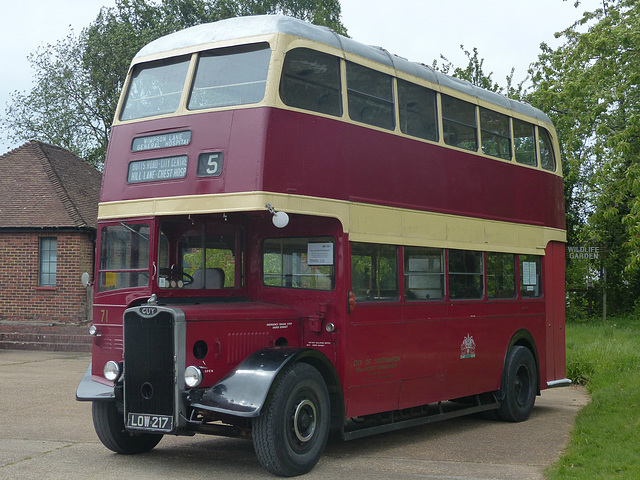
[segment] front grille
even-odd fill
[[[125,312],[124,321],[124,372],[125,412],[172,416],[174,412],[174,353],[174,316],[169,312],[161,311],[152,317],[143,317],[134,310]]]

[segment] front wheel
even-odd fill
[[[104,446],[116,453],[125,454],[135,454],[147,452],[151,450],[159,443],[162,438],[163,434],[137,433],[130,433],[125,428],[123,415],[118,412],[115,402],[102,402],[94,401],[92,404],[92,412],[94,427],[97,435]]]
[[[502,401],[497,414],[503,421],[520,422],[528,418],[534,406],[537,389],[537,370],[535,360],[530,350],[522,346],[515,346],[508,351],[503,373],[501,392]]]
[[[253,422],[253,443],[257,456],[264,468],[275,475],[284,476],[295,476],[309,472],[317,463],[323,452],[328,438],[330,421],[330,402],[327,388],[321,374],[313,366],[303,363],[298,363],[287,368],[275,383],[273,392],[258,418]]]

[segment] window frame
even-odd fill
[[[260,271],[261,285],[266,288],[283,288],[289,290],[298,290],[322,292],[331,292],[336,289],[336,240],[333,236],[327,235],[325,236],[270,237],[262,239],[261,248],[261,260]],[[309,244],[327,244],[332,244],[331,263],[324,262],[320,256],[317,263],[309,265]],[[270,254],[277,255],[266,248],[267,242],[280,242],[280,271],[267,272],[266,265],[266,256]],[[316,280],[326,278],[329,282],[328,286],[312,287],[303,284],[306,277]],[[306,241],[307,248],[306,259],[302,258],[303,253],[295,251],[295,241]],[[300,254],[298,266],[307,268],[306,272],[294,272],[293,256],[296,252]],[[264,279],[268,277],[272,279],[280,278],[280,284],[271,284]],[[287,241],[292,242],[292,248],[288,251],[284,248]],[[328,267],[329,273],[322,273],[323,267]],[[299,285],[294,285],[294,280],[300,281]],[[314,274],[311,270],[316,270]],[[292,257],[287,259],[288,255]]]
[[[436,91],[397,77],[398,105],[400,131],[406,135],[415,137],[430,141],[438,142],[440,137],[439,122],[438,95]],[[418,105],[421,106],[433,107],[429,109],[417,109],[414,111],[410,110],[410,104],[416,102],[409,102],[410,96],[413,98],[422,97],[421,100],[427,101]],[[416,124],[410,121],[413,118],[417,118],[424,119],[426,122],[420,132],[412,126]],[[433,131],[433,136],[429,135],[431,128]],[[412,89],[414,94],[410,95]]]
[[[263,101],[267,93],[266,89],[272,57],[272,51],[269,44],[265,42],[261,42],[229,47],[225,47],[204,51],[198,54],[194,72],[191,78],[186,103],[186,109],[190,112],[197,112],[217,108],[223,108],[257,104]],[[225,77],[226,82],[216,85],[206,84],[202,86],[197,83],[203,79],[198,75],[203,67],[206,75],[211,73],[208,63],[212,63],[216,59],[228,60],[232,57],[238,57],[247,55],[254,55],[263,62],[262,78],[258,79],[244,79],[244,81],[238,81],[234,77],[233,81],[228,81],[232,76]],[[202,99],[198,104],[194,98],[199,93],[207,90],[224,89],[228,90],[240,87],[239,91],[243,94],[250,91],[248,89],[242,90],[242,87],[251,84],[262,85],[259,96],[253,91],[245,98],[241,97],[241,101],[220,101],[204,104]],[[238,69],[228,68],[214,69],[226,72],[234,72]],[[253,66],[258,65],[258,61],[254,61]],[[265,58],[258,57],[263,54]]]
[[[306,47],[297,47],[286,52],[282,68],[278,92],[281,101],[287,106],[317,113],[339,117],[343,116],[342,73],[342,67],[340,58],[324,52]],[[328,82],[321,82],[322,78],[318,76],[311,77],[306,79],[301,77],[301,73],[297,71],[298,75],[291,74],[287,69],[289,62],[301,60],[296,58],[292,60],[292,56],[302,53],[302,51],[311,53],[319,58],[323,58],[328,61],[324,65],[328,65],[330,61],[335,63],[335,83],[333,85]],[[287,94],[292,90],[287,87],[288,83],[296,83],[305,88],[309,88],[324,92],[319,97],[314,104],[299,101],[303,97]],[[336,96],[335,101],[324,104],[333,108],[323,108],[321,101],[324,95],[331,97],[331,93]],[[316,97],[305,97],[304,100],[314,99]]]
[[[403,246],[403,253],[404,296],[408,302],[425,301],[431,302],[445,300],[447,293],[446,270],[446,249],[442,248],[423,247]],[[434,260],[439,255],[439,271],[428,269],[437,267]],[[431,297],[429,292],[435,292],[439,290],[439,296]],[[419,292],[425,292],[426,298],[421,298]],[[426,266],[427,270],[419,268]],[[413,258],[414,264],[412,267],[411,262]],[[419,286],[412,287],[412,283]],[[433,283],[440,283],[437,287]]]
[[[476,105],[451,95],[441,94],[441,113],[443,129],[443,141],[447,146],[463,149],[472,152],[478,153],[479,145],[479,141],[478,114]],[[464,146],[469,140],[454,142],[450,142],[452,137],[459,127],[469,133],[472,129],[474,133],[474,149],[469,146]],[[460,115],[463,112],[457,108],[452,108],[455,105],[469,109],[473,109],[473,117],[474,123],[467,123],[466,114]],[[451,109],[451,112],[446,111]]]
[[[557,162],[555,157],[555,153],[553,149],[553,144],[550,133],[544,127],[538,127],[538,153],[540,157],[539,163],[542,169],[547,171],[554,172],[557,170]]]
[[[485,252],[486,278],[486,286],[487,298],[490,300],[510,300],[517,299],[518,291],[518,284],[517,255],[503,252]],[[510,268],[512,268],[511,277],[512,283],[509,295],[499,294],[499,293],[492,295],[494,285],[490,285],[490,279],[494,279],[496,291],[499,291],[499,287],[505,284],[498,279],[508,278],[508,274],[504,274],[504,270],[500,276],[497,271],[491,268],[494,263],[489,257],[495,257],[496,261],[495,265],[505,267],[504,259],[509,256],[511,260]]]
[[[351,61],[346,61],[346,77],[348,112],[349,118],[353,121],[392,131],[396,128],[396,111],[394,77],[378,70],[367,67]],[[374,91],[377,86],[386,88],[382,83],[383,78],[389,85],[388,98],[381,96],[378,92]],[[367,118],[361,113],[367,108],[383,111],[386,115],[375,115]],[[370,82],[361,82],[360,75],[369,75]],[[364,104],[356,109],[356,103],[360,102]],[[374,76],[380,80],[375,81]],[[356,110],[360,113],[356,116]],[[370,121],[371,119],[380,121]],[[386,109],[390,109],[387,113]]]
[[[363,242],[350,242],[351,276],[351,290],[354,294],[357,302],[367,303],[398,302],[400,299],[400,282],[399,277],[400,271],[398,246],[394,245]],[[361,257],[371,257],[368,271],[366,264],[364,275],[357,273],[354,260],[356,256]],[[381,265],[381,259],[390,259],[393,251],[394,265],[395,269],[388,275],[382,278],[382,269],[390,267],[387,265]],[[369,278],[369,289],[365,284],[365,296],[360,295],[359,289],[356,286],[356,277]],[[387,282],[390,282],[393,277],[394,284],[393,288],[385,288]],[[354,250],[360,250],[364,253],[360,255],[354,255]],[[393,295],[385,295],[381,294],[387,289]],[[372,249],[375,248],[377,252],[370,252],[366,249]],[[388,250],[387,254],[381,253],[381,249]]]
[[[529,122],[515,118],[512,118],[513,127],[512,128],[514,155],[516,163],[532,167],[538,167],[537,153],[538,149],[536,138],[535,125]],[[530,139],[531,145],[534,151],[525,151],[518,148],[521,143],[516,139]],[[520,128],[526,127],[525,126],[529,127],[531,131],[532,136],[520,136],[516,137],[516,134],[521,132]],[[522,145],[525,145],[526,140],[522,140]]]
[[[486,287],[485,252],[472,250],[447,249],[447,264],[448,296],[450,300],[458,301],[459,300],[484,300],[486,293],[485,291]],[[480,291],[476,290],[479,296],[469,296],[465,294],[471,292],[474,287],[472,284],[476,278],[480,278]],[[453,270],[451,266],[453,261],[459,261],[460,260],[464,270]],[[462,258],[457,260],[452,260],[452,253],[458,253],[462,254]],[[477,270],[473,270],[467,269],[474,263],[479,259],[479,264],[476,264]],[[464,290],[464,294],[460,295],[456,292]],[[468,283],[471,279],[471,285]]]
[[[38,277],[38,287],[57,287],[57,237],[39,237],[39,245],[38,260],[39,264]]]
[[[510,116],[502,114],[496,111],[484,107],[480,107],[480,121],[481,149],[483,154],[504,160],[510,161],[513,155],[512,148],[512,132]],[[506,127],[506,132],[498,130],[494,128],[498,121],[506,123],[502,127]],[[506,140],[507,143],[505,153],[499,153],[505,146],[501,144]],[[492,153],[490,146],[495,146],[496,153]]]

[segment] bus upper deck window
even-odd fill
[[[442,114],[443,120],[444,140],[446,144],[460,148],[473,151],[478,151],[476,107],[472,104],[447,95],[442,95]]]
[[[288,52],[285,58],[279,91],[283,103],[289,106],[336,116],[342,116],[342,103],[340,73],[340,63],[338,58],[324,53],[305,48],[297,48]]]
[[[413,136],[434,141],[438,141],[438,130],[436,104],[436,95],[435,91],[398,79],[398,92],[400,115],[400,126],[403,133]]]
[[[511,160],[511,137],[509,117],[491,110],[484,108],[480,108],[480,121],[482,141],[482,153],[507,160]]]
[[[347,76],[349,117],[355,121],[391,130],[395,129],[395,110],[393,96],[393,82],[391,76],[351,62],[347,62]]]
[[[258,103],[264,98],[268,69],[271,53],[268,43],[238,47],[218,49],[207,52],[200,55],[188,105],[188,110],[196,110],[210,108]]]
[[[130,120],[171,113],[176,111],[180,103],[190,61],[190,57],[178,57],[180,58],[167,59],[138,65],[134,67],[129,87],[120,118],[122,120]]]
[[[539,127],[538,130],[539,136],[539,140],[540,162],[543,169],[551,171],[556,171],[556,164],[551,140],[548,131],[544,129]]]
[[[532,124],[513,118],[515,157],[517,162],[523,164],[533,166],[537,165],[536,155],[534,126]]]

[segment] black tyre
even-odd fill
[[[501,392],[502,402],[497,414],[503,421],[520,422],[528,419],[534,405],[537,392],[537,370],[535,360],[530,350],[522,346],[515,346],[509,350],[505,363],[503,374]]]
[[[253,421],[253,437],[254,449],[263,467],[268,471],[279,476],[295,476],[309,472],[317,463],[323,452],[328,438],[330,422],[330,401],[326,384],[317,369],[305,363],[297,363],[287,368],[275,383],[272,392],[259,417]]]
[[[124,454],[135,454],[147,452],[151,450],[159,443],[162,438],[163,434],[137,433],[130,433],[125,428],[123,415],[118,412],[115,402],[93,402],[92,407],[92,412],[94,428],[98,437],[105,447],[117,453]]]

